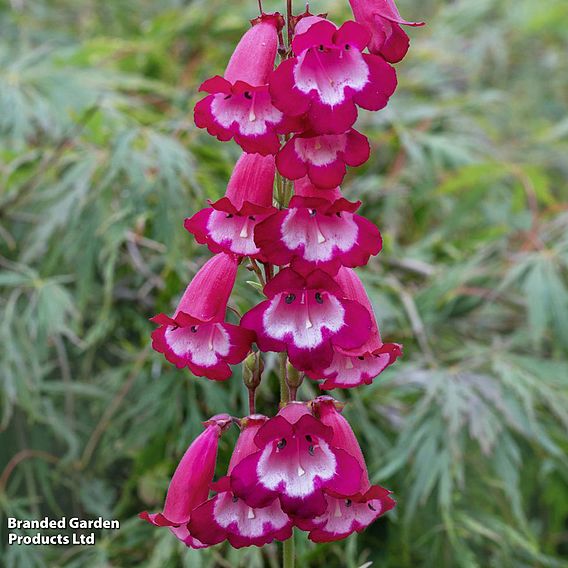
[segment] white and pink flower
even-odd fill
[[[302,371],[324,369],[331,363],[335,348],[354,349],[366,342],[370,334],[372,322],[367,309],[357,302],[347,299],[341,289],[328,274],[320,270],[316,270],[305,276],[290,268],[284,268],[265,286],[264,292],[268,299],[262,302],[244,315],[241,321],[242,326],[255,332],[257,344],[262,351],[286,351],[293,366]]]
[[[282,26],[282,17],[278,14],[264,15],[253,22],[253,27],[247,31],[237,46],[224,73],[224,77],[216,76],[206,81],[201,85],[200,90],[210,94],[196,104],[194,111],[195,124],[200,128],[206,128],[209,133],[222,141],[235,140],[246,153],[276,154],[280,146],[278,134],[288,133],[300,127],[298,121],[286,116],[273,105],[268,88],[268,77],[273,70],[278,44],[278,34]]]
[[[249,352],[254,336],[248,329],[224,322],[227,303],[236,279],[238,260],[232,255],[221,253],[208,261],[196,275],[185,291],[173,317],[161,313],[151,319],[160,326],[152,333],[152,345],[155,350],[165,355],[166,359],[180,368],[187,367],[197,376],[204,376],[212,380],[227,380],[231,374],[230,364],[240,363]]]
[[[305,115],[312,131],[318,134],[342,134],[351,128],[357,117],[357,106],[369,110],[378,110],[385,107],[397,84],[395,70],[380,56],[362,53],[371,39],[370,32],[363,26],[352,21],[345,22],[339,29],[332,22],[312,17],[313,22],[304,33],[297,34],[292,44],[295,56],[281,63],[270,78],[270,92],[274,106],[287,116],[294,117]]]
[[[346,174],[346,166],[356,167],[362,165],[368,160],[370,153],[370,148],[367,138],[355,130],[351,129],[343,133],[315,135],[309,132],[305,132],[296,135],[289,140],[276,156],[276,164],[279,171],[286,178],[296,180],[307,175],[312,183],[319,188],[328,189],[335,188],[341,184]]]
[[[186,220],[184,226],[202,244],[206,244],[213,253],[225,252],[240,256],[259,257],[260,252],[254,241],[254,227],[277,211],[272,205],[275,170],[274,157],[245,153],[238,160],[230,180],[224,197]]]
[[[319,268],[334,275],[343,266],[353,267],[365,265],[371,256],[379,253],[382,247],[382,240],[378,228],[367,219],[355,214],[361,202],[352,203],[343,198],[338,188],[333,191],[322,191],[315,188],[305,178],[295,183],[295,194],[290,203],[288,209],[280,211],[256,226],[255,233],[255,242],[267,260],[277,265],[291,264],[294,269],[303,273]]]
[[[233,470],[230,477],[233,494],[252,508],[267,507],[278,499],[284,512],[296,518],[312,518],[324,514],[327,506],[325,490],[349,494],[358,492],[362,473],[360,465],[353,456],[331,444],[333,431],[311,415],[305,404],[291,403],[282,409],[276,416],[261,427],[253,439],[259,449],[242,460]]]

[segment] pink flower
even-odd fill
[[[402,30],[401,25],[412,26],[423,26],[425,22],[412,22],[404,20],[401,16],[393,0],[349,0],[357,22],[365,26],[371,33],[371,40],[368,46],[371,53],[383,56],[389,62],[396,63],[402,60],[408,51],[410,41],[406,33]]]
[[[360,532],[367,528],[374,521],[396,505],[395,501],[389,497],[391,492],[377,485],[371,486],[367,469],[363,454],[355,436],[349,424],[336,409],[336,401],[330,397],[320,397],[312,402],[313,411],[320,421],[333,431],[331,442],[335,447],[342,449],[356,459],[363,473],[358,490],[352,494],[326,490],[327,507],[323,514],[309,519],[299,519],[298,526],[303,530],[310,531],[309,539],[315,542],[326,542],[339,540],[345,538],[356,531]]]
[[[259,449],[245,458],[234,468],[230,477],[233,493],[251,507],[265,507],[279,499],[283,511],[295,517],[308,518],[324,514],[326,507],[324,489],[348,494],[358,491],[360,485],[361,469],[356,459],[343,450],[335,447],[330,443],[334,432],[312,416],[303,403],[290,403],[258,430],[253,440]]]
[[[210,484],[214,475],[219,438],[224,429],[230,425],[231,421],[230,416],[225,414],[215,416],[205,423],[205,431],[193,441],[185,453],[174,474],[170,483],[162,513],[153,513],[141,512],[139,517],[157,526],[167,526],[175,536],[191,548],[203,548],[209,545],[201,542],[190,533],[186,526],[190,519],[193,510],[208,498]]]
[[[189,532],[202,542],[212,545],[227,540],[235,548],[250,546],[263,546],[275,540],[287,540],[292,535],[292,521],[288,515],[282,511],[279,501],[275,499],[265,507],[251,507],[233,493],[230,483],[230,476],[237,465],[250,455],[257,452],[258,448],[254,442],[256,435],[268,419],[260,415],[252,415],[241,420],[241,433],[233,452],[228,470],[228,476],[221,479],[213,485],[213,489],[219,493],[193,511],[189,525]]]
[[[282,112],[273,106],[268,90],[268,78],[273,69],[278,43],[278,32],[281,28],[283,18],[278,14],[260,17],[245,34],[237,46],[226,69],[224,77],[216,76],[206,81],[201,85],[200,90],[211,94],[196,104],[194,113],[195,123],[200,128],[206,128],[209,133],[222,141],[234,140],[248,153],[275,154],[281,145],[277,134],[289,132],[295,128],[296,121],[285,118]]]
[[[334,348],[353,349],[363,344],[368,338],[371,327],[371,318],[366,308],[351,300],[346,299],[341,289],[328,274],[320,270],[316,270],[304,277],[291,268],[284,268],[264,287],[264,292],[268,299],[256,306],[244,315],[241,321],[242,326],[256,332],[256,341],[261,351],[287,351],[292,365],[299,370],[314,370],[327,368],[332,360]]]
[[[348,348],[336,347],[330,365],[321,371],[308,371],[309,376],[315,379],[323,377],[327,379],[319,388],[326,390],[337,388],[353,388],[364,384],[368,384],[385,369],[396,361],[402,353],[402,346],[394,343],[383,344],[370,300],[361,281],[354,271],[348,268],[341,268],[336,277],[336,281],[342,289],[346,298],[357,302],[366,308],[372,320],[371,333],[365,343],[355,348]]]
[[[255,242],[269,262],[280,266],[292,263],[293,268],[300,272],[305,273],[315,269],[321,269],[334,275],[342,265],[352,267],[366,265],[370,256],[378,254],[382,246],[382,241],[380,233],[376,226],[365,218],[353,213],[360,207],[360,202],[352,203],[343,198],[339,190],[331,191],[322,191],[315,188],[305,178],[295,183],[295,195],[290,202],[289,209],[280,211],[256,226],[255,233]]]
[[[393,68],[379,56],[362,53],[370,40],[370,33],[366,28],[352,21],[346,22],[338,30],[332,22],[321,20],[310,26],[306,32],[295,36],[292,47],[296,56],[281,63],[270,78],[270,91],[274,105],[287,116],[298,116],[306,114],[311,128],[317,134],[342,134],[351,128],[357,117],[356,105],[369,110],[379,110],[385,106],[396,87],[396,74]]]
[[[241,327],[224,322],[227,303],[236,279],[238,262],[234,256],[222,253],[213,257],[200,270],[188,286],[172,318],[160,313],[151,320],[160,325],[152,334],[152,345],[155,350],[165,355],[166,359],[180,368],[187,367],[197,376],[204,376],[213,380],[227,380],[231,374],[230,364],[236,364],[242,361],[249,351],[254,337],[249,331]]]
[[[355,130],[351,129],[346,132],[334,134],[315,135],[309,132],[295,135],[280,151],[275,159],[279,172],[286,178],[296,180],[307,175],[313,184],[321,188],[327,189],[334,188],[341,184],[346,174],[346,165],[354,167],[362,165],[369,159],[370,149],[367,138]]]
[[[184,227],[194,235],[199,243],[206,244],[213,253],[226,252],[241,256],[258,257],[260,252],[254,242],[253,233],[255,226],[276,211],[272,204],[273,189],[275,173],[274,157],[255,154],[243,154],[236,164],[224,197],[185,221]]]

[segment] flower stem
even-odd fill
[[[290,402],[290,390],[287,381],[287,353],[281,353],[280,394],[280,405]],[[283,568],[295,568],[295,539],[294,531],[289,539],[283,543]],[[287,207],[291,197],[293,187],[291,182],[282,178],[278,174],[278,194],[280,207]],[[293,0],[287,0],[287,21],[288,57],[291,53],[291,47],[293,36],[292,22],[293,10]]]
[[[285,352],[280,354],[280,379],[279,377],[280,385],[280,405],[282,406],[286,404],[290,401],[290,393],[286,378],[287,372],[287,353]]]
[[[287,0],[287,27],[288,43],[288,47],[290,51],[293,37],[292,21],[293,11],[293,0]]]
[[[294,568],[295,564],[295,543],[294,534],[293,532],[291,538],[283,543],[283,568]]]

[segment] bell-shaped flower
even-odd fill
[[[289,516],[283,511],[277,498],[264,507],[251,507],[233,493],[230,482],[230,476],[237,465],[250,455],[259,451],[254,441],[257,433],[268,419],[261,415],[252,415],[241,420],[241,433],[235,447],[229,464],[228,475],[211,486],[218,493],[193,511],[189,525],[189,532],[205,544],[214,545],[226,540],[235,548],[239,548],[252,545],[263,546],[275,540],[287,540],[291,536],[293,523]]]
[[[326,497],[324,489],[346,495],[359,491],[362,470],[356,459],[345,451],[332,445],[333,431],[311,415],[305,404],[292,403],[281,409],[277,416],[271,419],[259,429],[254,439],[259,450],[245,458],[232,470],[231,477],[232,492],[251,507],[266,507],[278,499],[284,512],[296,518],[310,518],[324,514],[326,507]]]
[[[185,221],[185,228],[194,235],[197,241],[208,246],[213,253],[224,252],[242,256],[258,257],[260,252],[254,241],[254,227],[277,210],[272,206],[275,171],[274,157],[245,153],[239,159],[228,184],[225,196]]]
[[[291,363],[295,368],[303,371],[325,369],[331,364],[334,348],[353,349],[363,344],[369,337],[372,321],[367,309],[357,302],[347,299],[341,289],[328,274],[320,270],[316,270],[305,276],[290,268],[284,268],[264,287],[264,292],[268,299],[256,306],[244,315],[241,321],[242,326],[255,332],[257,344],[262,351],[287,351]]]
[[[292,46],[295,56],[281,63],[270,78],[270,91],[274,105],[288,117],[306,115],[311,131],[320,134],[342,134],[351,128],[357,117],[357,105],[365,109],[376,111],[384,107],[395,90],[397,82],[395,70],[380,56],[362,53],[370,40],[370,32],[363,26],[352,21],[345,22],[339,29],[331,21],[319,20],[312,24],[305,32],[295,36]]]
[[[370,52],[377,55],[381,55],[385,60],[394,63],[401,61],[408,51],[410,40],[400,25],[416,27],[423,26],[425,22],[413,22],[404,20],[400,14],[394,0],[349,0],[356,21],[366,27],[371,33],[371,40],[368,46]]]
[[[174,535],[188,546],[194,548],[203,548],[207,546],[188,531],[187,525],[195,508],[207,500],[209,493],[209,487],[213,479],[216,463],[219,439],[223,430],[230,425],[231,419],[229,415],[218,415],[205,422],[205,431],[195,439],[185,453],[172,478],[168,489],[163,511],[159,513],[153,513],[141,512],[139,517],[157,526],[168,527]]]
[[[315,542],[326,542],[339,540],[345,538],[356,531],[361,532],[377,519],[396,505],[395,501],[390,497],[390,491],[378,485],[371,485],[365,460],[358,442],[348,422],[339,412],[336,407],[336,401],[330,397],[320,397],[311,402],[314,413],[324,425],[332,429],[333,435],[331,442],[334,446],[342,449],[357,460],[363,472],[358,490],[352,494],[330,491],[326,492],[327,507],[323,514],[309,519],[299,519],[297,524],[303,530],[310,531],[309,539]]]
[[[335,388],[351,388],[371,383],[373,379],[394,362],[402,353],[402,345],[394,343],[383,343],[370,300],[360,279],[352,269],[342,267],[337,274],[336,281],[343,291],[346,297],[364,306],[370,315],[372,323],[371,333],[366,342],[355,348],[348,348],[336,347],[330,365],[322,370],[308,371],[310,378],[316,379],[323,378],[327,379],[320,385],[321,389],[327,390]]]
[[[343,266],[355,267],[367,264],[370,256],[378,254],[382,246],[382,240],[378,228],[366,218],[355,214],[361,202],[354,203],[343,198],[338,188],[333,191],[323,191],[313,187],[305,177],[295,183],[295,194],[286,210],[282,210],[256,226],[255,233],[255,242],[269,262],[281,266],[291,263],[293,268],[303,273],[319,268],[334,275]]]
[[[293,136],[285,145],[276,156],[276,163],[278,170],[284,177],[294,180],[299,179],[307,175],[313,184],[319,188],[330,189],[339,186],[342,182],[346,174],[346,166],[357,167],[369,160],[370,148],[367,138],[352,128],[342,133],[317,135],[307,132]]]
[[[236,279],[238,260],[232,255],[222,253],[210,259],[200,270],[189,284],[172,318],[164,314],[160,314],[151,319],[160,326],[152,333],[152,345],[155,350],[165,355],[166,359],[180,368],[187,367],[197,376],[204,376],[213,380],[227,380],[231,374],[230,364],[240,363],[249,352],[254,336],[250,331],[239,326],[224,322],[227,303]]]
[[[253,27],[245,33],[236,48],[228,64],[223,77],[217,76],[207,80],[201,85],[200,90],[210,94],[196,104],[194,112],[195,123],[200,128],[206,128],[209,133],[222,141],[234,140],[248,153],[275,154],[281,145],[277,133],[285,133],[293,130],[295,121],[286,118],[282,112],[273,106],[267,85],[269,76],[273,70],[278,44],[278,34],[284,22],[279,14],[265,15],[253,22]]]

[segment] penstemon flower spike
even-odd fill
[[[347,420],[342,416],[343,404],[326,395],[305,403],[296,399],[305,377],[317,381],[323,391],[367,385],[402,354],[402,345],[383,342],[371,302],[354,268],[366,265],[383,248],[379,228],[356,212],[362,203],[345,200],[340,188],[349,167],[357,167],[368,161],[371,150],[368,139],[354,128],[359,108],[376,111],[386,106],[398,83],[393,65],[405,56],[410,41],[401,27],[423,25],[402,19],[393,0],[349,0],[356,20],[337,25],[322,15],[312,15],[307,1],[304,14],[293,14],[293,0],[286,0],[285,18],[279,13],[267,14],[258,0],[259,15],[239,41],[223,75],[207,79],[199,89],[208,94],[195,105],[195,124],[223,142],[234,140],[243,150],[227,186],[224,197],[186,219],[184,228],[214,254],[189,283],[172,318],[162,313],[151,319],[159,326],[152,334],[153,348],[178,367],[212,380],[229,380],[232,366],[242,362],[243,383],[248,391],[249,415],[241,419],[219,414],[205,423],[205,431],[191,444],[173,476],[162,513],[141,513],[140,517],[157,526],[165,526],[190,548],[204,548],[227,540],[232,547],[263,546],[276,540],[283,541],[283,568],[294,568],[294,528],[305,531],[313,542],[337,541],[361,531],[396,505],[387,489],[371,484],[363,452]],[[256,414],[256,397],[264,372],[263,351],[280,353],[280,405],[274,418]],[[226,321],[228,302],[242,265],[258,278],[255,286],[265,297],[240,318],[238,325]],[[213,484],[219,437],[235,421],[241,429],[226,475]]]

